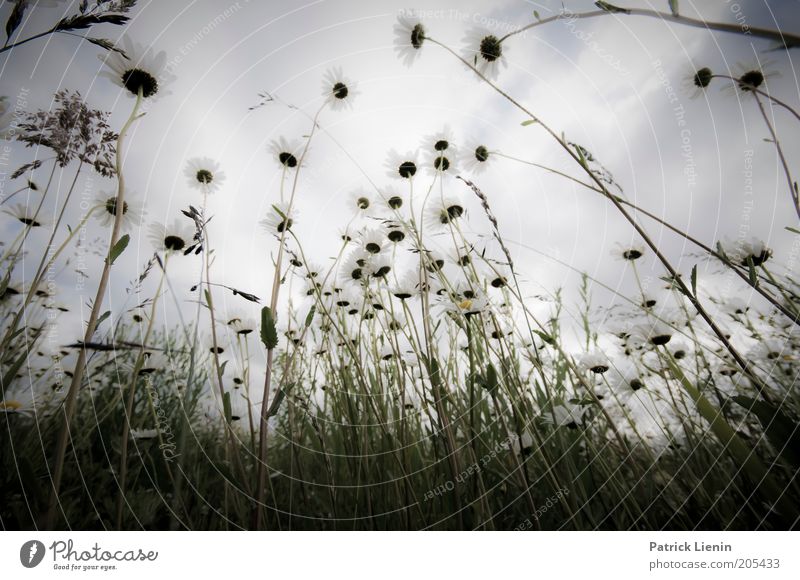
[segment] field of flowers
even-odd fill
[[[322,79],[323,97],[308,111],[268,92],[253,96],[254,110],[283,109],[306,116],[306,133],[273,140],[263,158],[281,173],[265,215],[254,216],[270,241],[262,256],[273,272],[268,288],[237,288],[215,273],[215,245],[225,233],[215,226],[212,199],[233,177],[211,157],[188,158],[182,170],[198,201],[153,222],[125,181],[129,139],[149,107],[169,106],[165,96],[174,80],[165,53],[151,49],[151,40],[122,34],[117,42],[93,36],[96,27],[119,31],[138,8],[135,0],[79,2],[47,32],[21,36],[19,23],[48,1],[9,0],[0,7],[8,36],[0,55],[7,60],[50,35],[81,34],[105,62],[100,82],[118,87],[128,120],[118,126],[74,89],[59,88],[48,110],[15,112],[13,97],[3,96],[0,126],[7,143],[26,146],[31,158],[4,177],[0,286],[0,523],[3,529],[116,529],[529,530],[793,529],[800,514],[800,398],[797,387],[800,286],[792,272],[793,261],[750,235],[706,243],[627,196],[600,157],[537,116],[537,107],[503,88],[507,45],[563,19],[662,18],[677,27],[699,25],[665,0],[663,12],[597,3],[593,11],[540,17],[504,35],[476,29],[458,48],[438,40],[434,27],[411,11],[402,11],[394,26],[395,52],[411,68],[423,50],[444,52],[496,100],[516,109],[512,130],[541,132],[571,165],[569,171],[507,156],[487,143],[463,141],[445,125],[421,139],[415,151],[388,150],[382,171],[355,169],[367,185],[340,202],[351,216],[334,239],[309,241],[296,234],[308,168],[320,160],[308,154],[335,114],[358,106],[359,95],[369,90],[334,66]],[[608,310],[591,302],[596,280],[584,272],[580,305],[565,304],[556,288],[545,310],[535,301],[494,207],[495,192],[484,188],[482,178],[500,160],[551,173],[602,200],[629,225],[615,259],[637,282],[637,291],[616,297],[622,305]],[[780,172],[778,189],[797,213],[780,216],[774,226],[800,237],[800,194],[780,138],[800,128],[796,95],[772,95],[766,69],[748,68],[733,76],[698,66],[684,80],[695,96],[723,85],[760,113]],[[692,264],[709,265],[739,289],[725,297],[698,278],[697,267],[676,266],[649,231],[656,227],[681,237]],[[59,290],[53,280],[80,259],[103,265],[84,281],[89,303]],[[121,256],[145,238],[153,251],[125,289],[110,283]],[[750,28],[746,34],[771,41],[789,55],[800,39],[786,31]],[[75,184],[89,173],[114,185],[89,201],[80,198]],[[174,284],[170,274],[178,261],[191,261],[197,280],[190,288]],[[79,312],[82,325],[53,339],[52,328],[67,313]],[[652,257],[658,265],[658,281],[643,285],[639,264]],[[739,25],[709,22],[701,25],[731,36],[743,33]]]

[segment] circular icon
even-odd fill
[[[24,543],[20,550],[20,560],[23,566],[27,568],[33,568],[40,564],[45,555],[45,547],[43,543],[37,540],[32,540]]]

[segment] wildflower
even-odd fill
[[[645,246],[641,243],[635,243],[627,245],[622,245],[618,244],[614,252],[616,256],[623,260],[630,261],[635,261],[643,257],[645,252]]]
[[[442,130],[425,137],[422,145],[424,150],[428,152],[444,153],[448,153],[455,150],[452,131],[449,126],[445,126]]]
[[[712,71],[709,67],[705,67],[698,69],[693,69],[691,73],[686,76],[682,82],[682,86],[691,99],[694,99],[705,92],[705,90],[709,85],[714,76]]]
[[[551,413],[545,413],[541,416],[541,420],[547,424],[551,424],[557,427],[561,427],[565,426],[574,429],[582,421],[587,409],[580,405],[569,402],[565,402],[553,406]]]
[[[428,250],[425,252],[426,258],[425,269],[431,273],[441,271],[444,267],[446,263],[445,257],[441,253],[436,250]]]
[[[169,360],[163,352],[145,352],[142,365],[139,371],[139,375],[151,374],[157,371],[166,369],[169,363]]]
[[[379,192],[379,196],[383,204],[390,215],[392,215],[404,205],[405,201],[404,195],[398,192],[394,187],[386,186]]]
[[[398,179],[412,179],[417,172],[417,155],[409,151],[405,154],[400,154],[393,150],[390,151],[386,166],[390,177]]]
[[[103,227],[112,227],[115,221],[118,211],[117,195],[110,195],[101,191],[95,200],[100,207],[100,211],[94,214]],[[133,201],[131,192],[130,191],[122,205],[122,229],[128,229],[132,226],[141,224],[144,212],[142,204],[137,201]]]
[[[429,172],[436,174],[443,174],[454,175],[457,171],[457,153],[455,148],[451,148],[446,151],[435,151],[429,155],[429,161],[426,166]]]
[[[350,194],[349,197],[348,206],[357,213],[367,212],[373,205],[372,195],[362,189],[357,189]]]
[[[411,66],[418,57],[422,46],[425,40],[425,29],[420,20],[416,18],[409,18],[402,14],[398,16],[398,20],[394,27],[394,49],[397,54],[402,60],[405,66]]]
[[[288,141],[283,137],[271,142],[270,149],[278,163],[284,168],[289,169],[294,169],[298,167],[299,163],[299,159],[303,150],[302,144],[298,141]]]
[[[460,161],[465,171],[474,174],[482,173],[488,166],[490,158],[492,154],[488,147],[482,144],[477,144],[467,148],[460,157]]]
[[[368,257],[363,250],[359,248],[351,252],[341,265],[340,274],[344,281],[354,283],[352,282],[361,283],[367,277],[368,273],[366,269]]]
[[[257,327],[256,322],[251,318],[241,314],[232,314],[225,323],[237,336],[245,336],[253,332]]]
[[[780,361],[790,362],[795,360],[792,345],[787,341],[781,341],[773,339],[766,339],[758,343],[752,350],[750,354],[751,358],[773,364]]]
[[[728,255],[732,260],[736,261],[745,267],[749,267],[751,263],[755,267],[762,266],[772,255],[772,250],[767,247],[764,242],[755,237],[732,242],[727,241],[721,245],[723,252]]]
[[[148,237],[156,250],[164,253],[180,252],[186,249],[193,239],[193,232],[188,226],[184,226],[182,222],[176,220],[169,226],[159,223],[152,223],[148,228]]]
[[[201,158],[193,158],[188,161],[184,172],[187,178],[189,186],[199,190],[205,194],[211,194],[217,191],[225,179],[225,174],[219,170],[219,164],[215,161],[206,157]]]
[[[651,324],[641,324],[636,326],[631,333],[631,337],[656,346],[662,346],[668,343],[672,337],[673,329],[666,324],[660,321],[656,321]]]
[[[464,37],[467,47],[464,54],[465,60],[471,63],[480,74],[491,80],[497,77],[501,68],[507,67],[505,48],[501,43],[499,38],[487,30],[479,28],[474,28]]]
[[[401,223],[389,220],[385,224],[384,233],[390,242],[397,244],[401,242],[405,239],[406,235],[403,225]]]
[[[619,396],[629,396],[646,386],[639,372],[633,364],[627,363],[619,365],[615,365],[608,378],[610,388]]]
[[[331,105],[331,109],[336,110],[340,110],[351,107],[353,99],[358,93],[354,84],[343,76],[341,69],[337,67],[329,70],[325,75],[323,81],[323,95]]]
[[[420,285],[418,272],[412,270],[407,272],[402,276],[396,280],[395,284],[391,288],[390,292],[397,298],[401,300],[407,300],[419,294]]]
[[[260,222],[262,226],[269,234],[276,235],[280,235],[290,230],[295,223],[297,213],[294,208],[290,209],[287,203],[272,204],[272,208],[265,219]]]
[[[15,204],[15,205],[2,211],[8,215],[14,218],[24,225],[31,228],[44,227],[47,223],[44,219],[38,216],[35,209],[22,204]]]
[[[166,53],[162,51],[157,54],[153,54],[152,50],[132,41],[127,35],[123,35],[120,44],[125,56],[113,50],[100,57],[108,69],[100,73],[120,87],[127,90],[130,95],[137,96],[140,92],[143,98],[149,99],[166,94],[163,90],[165,85],[172,81],[174,77],[166,71]]]
[[[428,224],[434,229],[440,229],[448,225],[453,223],[465,214],[465,208],[463,202],[459,197],[452,195],[445,195],[436,197],[426,211]]]
[[[609,362],[607,357],[602,353],[598,351],[586,353],[580,357],[579,365],[582,369],[590,371],[595,374],[603,374],[609,370]]]
[[[373,255],[385,252],[388,248],[388,239],[382,230],[375,228],[371,228],[362,232],[361,236],[361,244],[366,252]]]
[[[385,278],[392,271],[392,262],[390,257],[382,255],[373,255],[368,263],[369,271],[370,275],[375,278]]]

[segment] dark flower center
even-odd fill
[[[379,244],[372,242],[365,244],[365,249],[370,253],[375,254],[379,253],[381,250],[381,248]]]
[[[388,202],[387,202],[390,208],[393,209],[398,209],[402,206],[403,202],[402,198],[399,196],[394,196],[390,198],[389,198]]]
[[[440,214],[440,221],[443,225],[451,222],[459,218],[463,215],[464,211],[463,207],[458,205],[452,205],[448,207],[443,209]]]
[[[278,222],[276,229],[280,234],[287,230],[291,228],[293,224],[293,220],[290,218],[282,218],[279,224]]]
[[[375,277],[380,278],[384,277],[389,274],[390,270],[391,272],[391,267],[387,265],[385,265],[380,267],[373,273],[374,278]]]
[[[402,231],[398,230],[393,230],[388,233],[387,237],[390,241],[394,243],[398,243],[402,241],[405,237],[405,235]]]
[[[409,299],[412,295],[410,293],[403,291],[399,291],[395,293],[394,292],[394,296],[401,300]]]
[[[206,169],[199,169],[196,174],[196,178],[198,182],[205,185],[210,184],[213,180],[213,176],[212,172]]]
[[[607,365],[603,364],[593,365],[589,370],[592,372],[596,374],[602,374],[608,371],[609,367]]]
[[[744,91],[748,91],[758,87],[763,84],[764,78],[763,74],[760,71],[755,70],[744,73],[739,79],[739,87]]]
[[[644,384],[638,379],[634,379],[629,382],[630,388],[634,391],[636,391],[644,387]]]
[[[642,252],[636,249],[630,249],[624,251],[622,255],[624,259],[633,261],[638,259],[642,257]]]
[[[436,141],[434,145],[434,149],[437,151],[443,151],[447,149],[448,149],[449,145],[448,141],[443,139]]]
[[[495,288],[501,288],[505,286],[506,284],[506,279],[501,276],[496,278],[491,281],[491,286]]]
[[[419,23],[414,26],[411,32],[411,43],[414,49],[419,49],[422,45],[425,38],[425,33],[423,25]]]
[[[343,82],[338,82],[334,84],[332,91],[333,95],[338,99],[345,99],[348,95],[349,92],[347,87]]]
[[[447,157],[443,156],[438,156],[434,161],[434,166],[436,170],[442,171],[446,171],[450,168],[450,163]]]
[[[172,235],[167,235],[164,239],[164,245],[167,250],[175,251],[179,251],[185,247],[185,242],[181,237]]]
[[[359,280],[362,278],[363,274],[361,268],[357,268],[351,271],[351,278],[354,280]]]
[[[157,93],[158,89],[158,81],[149,73],[140,69],[132,69],[125,72],[122,77],[123,84],[133,95],[138,95],[140,89],[144,98],[150,97]]]
[[[365,197],[359,197],[357,200],[357,206],[362,210],[366,209],[369,207],[370,203],[369,199]]]
[[[480,43],[480,52],[482,57],[489,62],[493,62],[501,57],[502,51],[501,43],[497,37],[493,35],[490,35],[483,38]]]
[[[674,358],[678,360],[683,358],[686,356],[686,352],[683,350],[678,350],[673,353]]]
[[[749,263],[752,262],[753,266],[757,267],[761,265],[767,261],[771,257],[772,253],[770,249],[765,249],[757,255],[752,254],[747,256],[742,262],[743,266],[749,267]]]
[[[410,161],[405,161],[400,164],[398,169],[399,175],[403,178],[410,178],[414,176],[417,170],[416,164]]]
[[[489,155],[489,150],[484,146],[478,146],[475,150],[475,158],[480,162],[487,162]]]
[[[709,68],[705,67],[696,72],[693,78],[694,85],[699,88],[706,88],[710,84],[713,74]]]
[[[116,216],[117,214],[117,201],[116,197],[108,199],[105,204],[105,208],[109,214]],[[128,209],[128,206],[127,202],[123,202],[123,206],[122,211],[123,215],[127,213]]]
[[[665,334],[659,334],[651,337],[651,344],[658,346],[667,344],[670,340],[672,336]]]
[[[296,167],[298,162],[296,158],[293,154],[286,152],[280,152],[278,156],[279,162],[283,165],[287,167],[292,168]]]
[[[32,218],[26,216],[22,216],[18,218],[20,222],[24,224],[25,225],[32,227],[37,227],[41,226],[41,223]]]

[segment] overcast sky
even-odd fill
[[[219,161],[228,179],[210,201],[211,235],[216,254],[213,280],[267,297],[272,277],[269,255],[276,245],[257,225],[277,198],[279,171],[266,148],[273,138],[305,136],[310,126],[307,116],[276,105],[248,112],[266,90],[310,115],[321,105],[322,75],[336,65],[359,86],[352,110],[323,112],[321,123],[327,133],[315,138],[298,199],[301,215],[295,230],[316,262],[324,263],[349,215],[342,202],[350,191],[370,184],[342,150],[346,150],[379,186],[388,183],[383,164],[390,149],[417,149],[423,137],[449,125],[459,145],[474,137],[503,153],[581,175],[540,127],[520,125],[525,117],[439,47],[427,43],[414,67],[406,68],[394,53],[392,28],[404,2],[322,1],[303,3],[208,0],[189,2],[161,2],[140,0],[125,31],[132,39],[166,52],[176,80],[134,128],[126,149],[125,171],[129,187],[146,207],[148,220],[171,221],[189,204],[200,205],[200,195],[188,187],[183,172],[187,158],[206,155]],[[738,63],[768,62],[770,92],[797,107],[799,83],[792,60],[799,52],[771,51],[770,41],[673,25],[646,18],[611,15],[575,23],[555,22],[510,39],[505,47],[509,65],[498,77],[498,84],[555,129],[588,149],[615,177],[627,197],[711,245],[725,236],[736,239],[744,225],[775,249],[777,263],[790,261],[792,237],[783,227],[797,226],[783,174],[755,102],[715,83],[705,95],[691,100],[681,83],[696,67],[707,66],[722,74],[736,74]],[[500,159],[475,181],[487,193],[530,296],[564,287],[568,302],[575,303],[580,270],[612,287],[631,293],[631,272],[611,256],[615,244],[633,241],[631,229],[602,197],[529,166]],[[102,76],[101,49],[58,34],[0,55],[1,93],[12,99],[26,89],[26,110],[47,109],[58,88],[78,89],[93,108],[112,111],[112,126],[120,128],[134,101]],[[461,51],[464,33],[476,24],[487,24],[502,33],[532,21],[534,9],[543,18],[561,11],[561,1],[418,2],[429,35]],[[800,32],[800,7],[796,1],[681,2],[681,13],[713,20]],[[153,251],[145,236],[135,231],[132,244],[113,272],[111,307],[122,309],[121,293]],[[683,242],[650,222],[644,224],[685,274],[698,259],[686,256]],[[799,159],[798,123],[777,109],[773,115],[789,161]],[[24,37],[42,30],[59,18],[61,7],[39,8],[18,33]],[[95,292],[91,283],[80,298],[74,291],[75,275],[67,268],[58,280],[76,316],[77,305]],[[186,259],[172,273],[176,288],[193,285],[199,261]],[[471,229],[485,233],[488,224],[465,187]],[[79,188],[113,192],[114,180],[96,178]],[[620,0],[619,4],[667,10],[667,1]],[[32,151],[14,147],[9,166],[30,160]],[[593,8],[587,0],[565,0],[564,5],[575,13]],[[117,39],[123,29],[105,25],[91,34]],[[745,174],[752,150],[753,196],[747,196]],[[18,231],[10,219],[2,220],[4,240]],[[609,294],[597,288],[597,303],[609,302]],[[90,256],[90,270],[99,271],[101,258]],[[95,223],[90,238],[105,235]],[[77,222],[77,208],[66,221]]]

